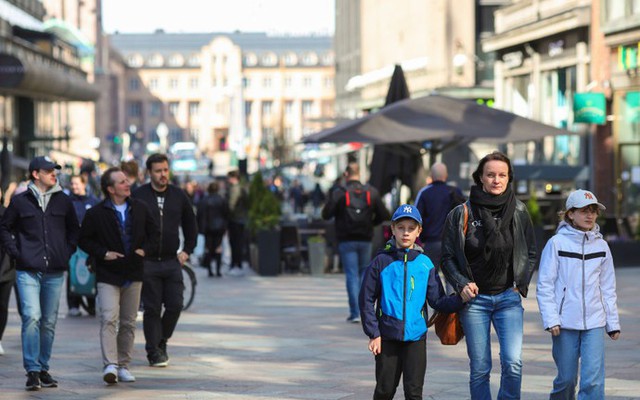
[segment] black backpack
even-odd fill
[[[371,191],[365,186],[347,188],[345,192],[345,206],[346,216],[349,232],[356,232],[362,230],[366,232],[372,228],[373,210],[371,196]]]

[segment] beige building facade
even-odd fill
[[[298,159],[296,144],[314,120],[332,117],[334,96],[334,61],[331,38],[310,36],[296,37],[274,37],[261,33],[243,33],[175,34],[158,31],[152,34],[113,34],[109,38],[113,50],[121,55],[126,65],[124,80],[124,130],[131,136],[130,151],[125,157],[142,157],[145,152],[159,150],[154,143],[168,147],[177,142],[194,141],[202,153],[212,160],[216,174],[222,174],[242,160],[247,159],[249,173],[260,167],[272,167]],[[166,124],[168,134],[165,144],[158,135],[158,127]],[[105,134],[108,139],[122,134],[122,132],[112,131]]]

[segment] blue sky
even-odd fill
[[[313,33],[334,34],[334,0],[180,0],[176,2],[157,0],[102,0],[103,27],[108,34],[117,31],[124,33],[148,33],[160,29],[170,32],[227,32],[236,30],[247,31],[259,31],[282,34],[306,34]]]

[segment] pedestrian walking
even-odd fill
[[[87,211],[85,219],[80,231],[79,246],[94,259],[97,284],[98,309],[100,320],[100,340],[102,355],[104,381],[109,384],[120,382],[132,382],[136,379],[129,370],[133,352],[137,313],[139,305],[143,276],[143,263],[145,255],[153,253],[157,246],[157,236],[158,230],[149,207],[140,200],[130,198],[130,184],[125,173],[119,168],[113,167],[106,170],[101,177],[101,186],[105,199],[94,207]]]
[[[366,268],[372,257],[372,240],[374,226],[378,225],[390,218],[389,212],[384,205],[377,190],[369,185],[361,183],[359,167],[356,162],[350,162],[344,173],[346,185],[334,189],[330,194],[329,198],[322,211],[322,217],[327,220],[334,217],[338,250],[345,275],[349,307],[348,322],[359,323],[361,319],[358,301],[358,295]]]
[[[472,400],[491,399],[490,386],[490,372],[492,367],[490,327],[493,326],[499,339],[500,350],[501,376],[497,399],[519,399],[521,395],[522,367],[523,312],[521,296],[526,297],[537,257],[533,227],[525,205],[517,199],[510,185],[513,179],[513,170],[509,157],[499,152],[493,152],[482,158],[472,175],[475,184],[471,189],[469,200],[449,213],[444,227],[442,265],[447,280],[459,294],[471,299],[459,315],[464,330],[470,365],[470,391]]]
[[[567,198],[564,219],[560,223],[555,234],[547,243],[542,253],[537,286],[537,299],[544,328],[552,334],[552,352],[557,371],[549,399],[574,399],[580,370],[579,400],[605,399],[605,349],[604,338],[605,332],[613,341],[620,337],[620,326],[617,308],[616,282],[613,260],[609,246],[600,233],[596,219],[605,208],[591,191],[579,189],[571,193]]]
[[[70,185],[71,193],[69,196],[73,204],[80,225],[82,224],[86,211],[98,203],[100,201],[94,196],[88,195],[86,191],[87,183],[85,176],[81,175],[72,175],[70,179]],[[80,307],[82,296],[72,293],[70,289],[70,274],[67,274],[67,281],[66,294],[68,309],[68,316],[75,317],[81,316]],[[90,315],[95,315],[95,297],[87,298],[88,311]]]
[[[169,162],[166,155],[157,153],[147,157],[146,168],[150,177],[150,182],[140,187],[133,193],[133,197],[144,201],[150,209],[158,227],[159,244],[156,250],[145,255],[142,300],[144,307],[143,328],[146,342],[145,347],[149,364],[155,367],[167,367],[169,360],[167,344],[175,329],[183,306],[183,295],[184,287],[181,267],[188,260],[196,245],[197,233],[197,224],[191,203],[182,189],[169,183]],[[180,227],[184,236],[184,242],[180,250]]]
[[[12,264],[10,259],[3,247],[0,247],[0,356],[5,354],[5,351],[2,345],[2,341],[8,318],[9,304],[11,292],[13,286],[15,282],[15,277],[16,275],[15,268]],[[0,202],[0,218],[4,215],[5,207]]]
[[[415,204],[423,219],[424,223],[422,232],[419,238],[425,253],[436,266],[440,266],[442,251],[442,234],[447,216],[450,211],[458,205],[463,203],[465,199],[459,188],[447,184],[448,173],[446,165],[438,162],[432,165],[430,171],[431,183],[421,189],[416,197]]]
[[[228,189],[227,194],[227,199],[230,211],[230,217],[228,223],[229,242],[231,249],[231,264],[229,274],[237,276],[242,274],[242,267],[243,251],[246,242],[245,237],[245,229],[248,215],[249,201],[247,190],[240,181],[239,171],[235,170],[229,172],[227,176]]]
[[[58,182],[56,171],[62,167],[48,157],[40,156],[33,158],[29,164],[30,181],[27,190],[13,197],[0,222],[0,238],[3,247],[10,257],[15,260],[17,289],[19,293],[23,360],[23,366],[27,373],[26,390],[38,390],[42,387],[57,387],[58,383],[50,374],[50,364],[60,297],[70,256],[76,249],[79,227],[73,204]]]
[[[230,214],[229,207],[226,199],[219,194],[219,186],[217,182],[211,182],[207,189],[207,194],[198,202],[197,209],[198,227],[200,234],[204,235],[205,239],[205,252],[203,257],[202,266],[208,270],[208,277],[214,276],[211,266],[212,259],[216,264],[216,271],[215,276],[221,277],[222,251],[221,244],[228,225],[228,221]]]
[[[464,307],[460,295],[447,296],[444,291],[436,267],[415,242],[422,230],[423,219],[415,206],[404,204],[397,208],[391,219],[391,228],[393,235],[386,245],[371,262],[366,271],[359,296],[359,301],[363,330],[369,338],[369,349],[376,358],[376,385],[373,400],[392,400],[402,375],[405,399],[422,399],[422,395],[427,362],[426,358],[427,302],[432,308],[445,313],[455,312]]]

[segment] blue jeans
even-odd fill
[[[470,360],[470,392],[472,400],[491,400],[490,385],[490,374],[492,366],[490,328],[492,323],[498,337],[500,348],[501,374],[500,387],[497,399],[520,399],[521,393],[522,362],[521,360],[523,333],[523,309],[520,294],[511,288],[497,295],[488,295],[480,294],[470,301],[459,314],[465,335],[468,355]]]
[[[22,324],[22,333],[23,366],[27,372],[38,371],[48,371],[54,338],[60,297],[64,280],[64,272],[49,273],[17,271],[16,282],[19,295]]]
[[[360,241],[346,241],[338,243],[338,250],[345,275],[346,281],[346,286],[348,295],[349,307],[350,312],[349,317],[351,319],[360,317],[360,313],[358,301],[359,292],[366,268],[371,260],[371,254],[372,246],[370,242]]]
[[[557,370],[557,375],[553,383],[553,388],[550,395],[551,400],[575,400],[575,390],[578,378],[578,370],[580,370],[580,387],[578,395],[579,400],[605,399],[605,386],[604,327],[587,330],[572,330],[562,329],[559,336],[552,337],[553,342],[552,351]],[[578,366],[580,359],[580,368]]]

